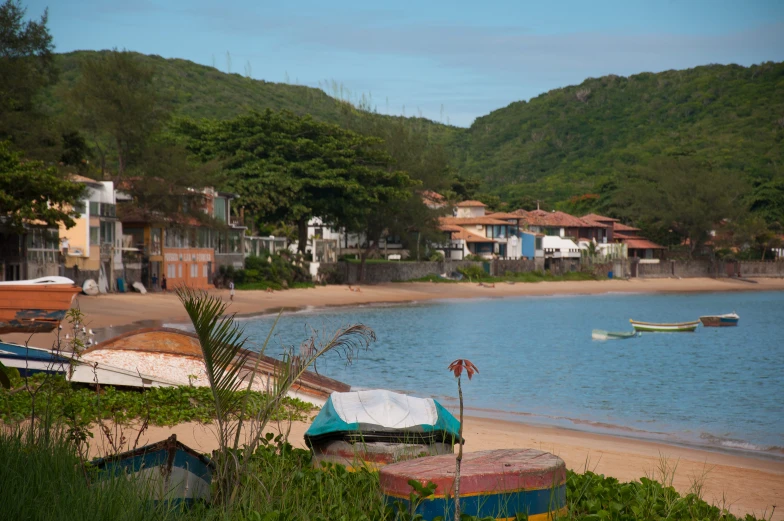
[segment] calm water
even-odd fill
[[[362,388],[387,388],[440,399],[447,407],[455,404],[456,384],[445,368],[454,358],[469,358],[482,372],[465,386],[466,404],[484,415],[677,442],[752,451],[784,458],[784,292],[720,293],[692,295],[616,295],[543,297],[443,301],[415,304],[332,309],[286,314],[281,319],[267,354],[281,353],[281,345],[298,345],[313,329],[329,332],[347,324],[362,323],[374,328],[379,341],[349,368],[335,356],[319,364],[319,372]],[[630,330],[629,318],[657,322],[695,320],[699,315],[733,312],[741,315],[739,328],[700,328],[693,334],[646,334],[634,339],[599,342],[591,340],[591,329]],[[246,331],[255,342],[262,343],[273,319],[264,317],[247,320]]]

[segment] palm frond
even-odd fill
[[[221,429],[225,428],[230,415],[239,410],[242,398],[238,392],[243,384],[241,372],[244,368],[249,353],[242,348],[247,340],[243,328],[236,323],[233,315],[225,315],[227,305],[220,299],[204,292],[182,287],[175,291],[186,310],[193,325],[201,347],[206,371],[216,408],[216,415]]]

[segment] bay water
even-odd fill
[[[446,366],[455,358],[468,358],[481,372],[463,386],[469,414],[722,449],[784,459],[784,292],[734,292],[691,294],[619,294],[432,301],[406,304],[317,309],[283,313],[266,353],[278,357],[288,345],[296,347],[314,332],[323,340],[342,327],[359,322],[373,328],[379,340],[350,365],[333,354],[318,363],[318,372],[361,389],[385,388],[437,399],[453,411],[456,407],[456,382]],[[695,333],[646,333],[628,340],[593,341],[591,330],[631,331],[629,318],[652,322],[694,321],[701,315],[734,312],[741,316],[738,328],[698,328]],[[276,317],[264,316],[241,320],[253,346],[261,345]]]

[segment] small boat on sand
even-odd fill
[[[595,340],[602,340],[600,341],[619,339],[626,339],[635,337],[639,334],[636,332],[619,332],[607,331],[598,329],[594,329],[592,332],[592,339]]]
[[[739,321],[739,316],[735,313],[729,313],[729,314],[705,316],[701,316],[700,320],[705,327],[728,327],[737,326]]]
[[[386,465],[421,457],[453,453],[453,446],[459,439],[459,421],[433,398],[419,398],[386,390],[367,390],[350,392],[336,392],[331,395],[305,434],[305,443],[313,452],[313,462],[317,467],[323,462],[337,463],[354,470],[361,468],[377,469]]]
[[[630,322],[635,331],[642,332],[694,332],[698,326],[700,322],[698,321],[675,323],[652,323],[637,321],[630,319]]]
[[[98,482],[114,479],[131,477],[137,480],[144,490],[154,492],[153,502],[165,501],[172,506],[184,505],[189,506],[198,501],[210,502],[210,489],[214,465],[210,459],[178,441],[175,434],[168,439],[113,456],[94,460],[90,464],[90,469],[96,469],[96,477]]]
[[[52,331],[60,322],[71,307],[74,298],[81,290],[71,279],[57,276],[51,276],[29,280],[0,282],[0,333],[35,333]]]

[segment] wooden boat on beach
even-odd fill
[[[630,319],[633,328],[638,332],[694,332],[698,326],[700,322],[698,321],[675,323],[653,323],[637,321]]]
[[[607,331],[598,329],[594,329],[592,332],[592,339],[595,340],[606,341],[604,340],[627,339],[632,338],[637,336],[639,334],[635,331],[631,332],[619,332]]]
[[[72,280],[64,277],[52,276],[29,280],[0,282],[0,333],[35,333],[52,331],[60,322],[71,307],[75,295],[81,291]]]
[[[730,313],[730,314],[703,316],[700,317],[700,322],[706,327],[733,327],[738,325],[739,317],[736,313]]]
[[[0,361],[6,367],[17,369],[22,377],[28,377],[40,373],[63,375],[69,382],[96,385],[106,385],[139,388],[162,387],[172,387],[180,384],[176,382],[167,380],[147,374],[95,362],[86,361],[67,352],[39,348],[5,342],[0,342]]]
[[[90,465],[90,470],[97,469],[94,479],[100,482],[113,479],[132,479],[147,492],[152,492],[154,502],[164,501],[173,506],[185,505],[189,506],[198,501],[209,502],[212,477],[214,464],[210,459],[178,441],[175,434],[168,439],[114,456],[93,460]]]
[[[81,361],[116,367],[134,373],[139,372],[180,385],[209,386],[199,341],[195,334],[176,328],[157,327],[141,329],[123,334],[90,347],[82,353]],[[321,406],[326,402],[332,392],[345,392],[351,390],[349,385],[309,371],[290,388],[289,396]],[[264,391],[271,387],[281,364],[279,360],[247,351],[247,362],[240,371],[240,377],[248,381],[256,368],[253,384],[253,390]]]

